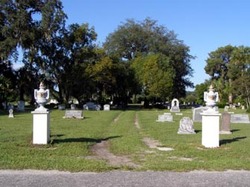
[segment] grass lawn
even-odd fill
[[[183,116],[173,114],[174,122],[156,122],[158,115],[170,111],[164,110],[155,110],[134,110],[88,111],[84,111],[85,118],[81,120],[77,119],[63,119],[65,111],[57,110],[51,110],[50,121],[51,139],[48,145],[32,145],[32,115],[30,111],[24,112],[14,112],[15,118],[8,118],[8,113],[0,110],[0,169],[37,169],[41,170],[82,171],[92,171],[99,172],[117,169],[125,170],[144,171],[148,170],[163,171],[217,170],[218,171],[231,169],[232,170],[250,170],[250,124],[231,124],[231,129],[233,133],[229,135],[220,135],[220,147],[211,149],[206,148],[201,145],[201,123],[195,123],[194,127],[197,133],[188,135],[181,135],[177,134],[180,119],[185,116],[192,117],[192,109],[182,110]],[[132,160],[139,167],[113,166],[103,159],[90,159],[93,154],[90,147],[102,141],[107,141],[109,144],[108,150],[115,155],[120,156],[125,156]],[[159,141],[163,147],[173,148],[173,151],[161,151],[157,149],[150,148],[142,141],[145,137]],[[134,125],[136,120],[139,126]]]

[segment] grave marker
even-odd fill
[[[232,114],[231,117],[231,121],[230,119],[231,123],[250,123],[248,114]]]
[[[173,112],[180,112],[179,104],[179,100],[175,98],[174,98],[171,103],[171,107],[170,111]]]
[[[231,115],[227,112],[223,112],[222,114],[222,118],[221,122],[222,121],[221,123],[220,134],[232,134],[230,130],[230,121]]]
[[[84,117],[83,118],[83,114],[82,110],[65,110],[65,116],[62,118],[70,118],[83,119]]]
[[[173,115],[172,117],[171,113],[165,113],[161,115],[158,115],[158,119],[155,121],[160,122],[172,122],[173,120]]]
[[[183,117],[180,121],[180,123],[179,128],[177,133],[180,134],[196,134],[194,129],[193,126],[193,121],[188,117]]]

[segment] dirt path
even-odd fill
[[[101,141],[101,142],[94,145],[91,149],[92,153],[96,156],[91,156],[90,158],[98,159],[102,159],[107,161],[110,165],[115,166],[126,166],[134,168],[139,167],[139,166],[132,162],[128,157],[124,156],[117,156],[110,152],[109,149],[109,142],[107,141]]]
[[[87,158],[92,159],[99,159],[106,160],[110,165],[119,167],[124,166],[135,168],[141,167],[140,166],[134,163],[126,156],[119,156],[115,155],[109,151],[109,144],[108,140],[104,140],[99,143],[96,144],[91,147],[91,152],[92,152],[94,156],[90,156]],[[150,148],[153,149],[157,149],[163,151],[168,151],[173,150],[170,148],[166,148],[162,147],[162,144],[158,141],[148,137],[143,137],[142,141]],[[138,117],[137,113],[135,114],[134,123],[135,127],[139,130],[141,129],[138,119]],[[114,122],[117,122],[122,113],[120,113],[114,120]]]

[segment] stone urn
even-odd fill
[[[208,90],[208,92],[204,92],[204,100],[206,103],[206,105],[208,108],[207,112],[216,112],[214,108],[219,99],[218,94],[218,92],[214,92],[213,84],[212,86],[211,84]]]
[[[43,82],[41,82],[39,88],[39,90],[35,89],[34,92],[34,97],[39,106],[36,110],[35,108],[35,111],[46,111],[49,110],[44,107],[44,106],[47,102],[49,98],[49,91],[47,88],[45,91],[45,86]]]

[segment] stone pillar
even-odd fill
[[[205,112],[201,113],[202,117],[202,145],[208,148],[214,148],[219,147],[219,128],[220,128],[219,124],[220,120],[220,115],[222,114],[216,113],[212,113],[204,111]]]
[[[34,114],[33,115],[33,144],[46,144],[49,142],[50,138],[50,112],[48,111],[34,111],[30,113]]]

